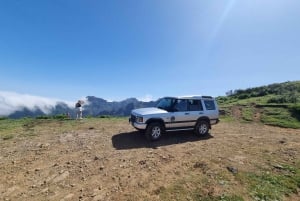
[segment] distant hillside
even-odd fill
[[[276,126],[296,128],[300,128],[300,81],[296,81],[292,82],[288,82],[272,84],[265,86],[258,87],[246,89],[240,89],[228,92],[228,96],[220,97],[217,98],[219,104],[222,111],[225,115],[225,117],[238,119],[243,121],[247,121],[251,122],[254,121]]]
[[[97,116],[104,115],[125,116],[129,116],[132,109],[146,107],[152,107],[157,105],[157,101],[144,102],[140,101],[135,98],[130,98],[119,102],[113,101],[115,102],[109,102],[103,99],[92,96],[88,96],[87,99],[89,103],[89,104],[84,107],[84,114],[86,115]]]
[[[129,116],[132,109],[144,107],[152,107],[156,105],[158,101],[154,101],[146,102],[140,101],[135,98],[130,98],[119,102],[115,101],[113,102],[109,102],[103,99],[92,96],[88,96],[87,99],[88,104],[83,105],[83,114],[86,118],[86,116],[91,116],[95,117],[103,115],[122,116]],[[8,116],[10,118],[37,117],[50,116],[65,114],[69,113],[74,119],[75,115],[75,107],[70,107],[66,104],[61,102],[56,105],[55,107],[51,108],[49,113],[45,113],[38,107],[31,109],[24,107],[16,111]],[[75,106],[75,101],[74,104]]]

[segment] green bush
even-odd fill
[[[52,117],[48,116],[37,116],[36,119],[50,119]]]
[[[282,95],[270,98],[267,102],[268,103],[297,103],[298,99],[298,96],[295,94],[285,94],[283,95]]]
[[[289,106],[289,109],[292,114],[293,117],[299,120],[297,121],[300,121],[300,104],[297,104]]]
[[[53,119],[56,119],[63,120],[68,118],[66,114],[61,114],[53,116]]]

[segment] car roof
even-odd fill
[[[192,96],[180,96],[174,97],[176,96],[168,96],[163,98],[166,98],[181,99],[196,99],[194,100],[201,99],[215,99],[211,96],[207,96],[196,95]]]

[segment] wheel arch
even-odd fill
[[[209,127],[210,130],[211,128],[211,126],[209,117],[205,116],[198,118],[196,124],[196,125],[201,121],[206,121],[208,123]]]
[[[154,123],[160,123],[165,131],[165,125],[163,119],[159,118],[150,118],[152,119],[148,119],[146,122],[147,126],[147,128],[149,124]]]

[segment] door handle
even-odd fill
[[[189,115],[189,113],[185,113],[185,115]]]

